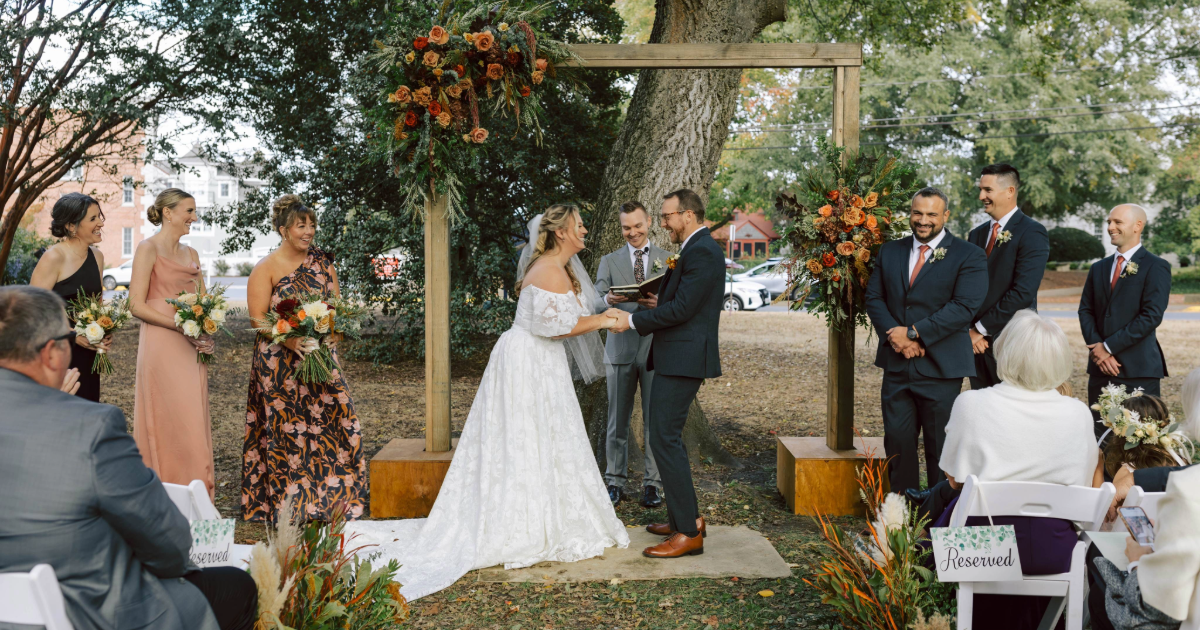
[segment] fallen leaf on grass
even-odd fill
[[[658,603],[658,607],[661,609],[669,608],[673,606],[674,602],[669,599],[662,601]]]
[[[702,623],[712,628],[718,627],[719,623],[717,616],[713,615],[709,617],[702,620]]]
[[[440,603],[436,603],[430,605],[423,608],[421,614],[423,616],[432,616],[438,614],[440,611]]]
[[[767,589],[765,589],[758,592],[758,595],[765,598],[774,596],[774,591]]]

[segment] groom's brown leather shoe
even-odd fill
[[[703,554],[703,536],[699,535],[692,537],[677,532],[658,545],[647,548],[642,552],[644,556],[652,558],[674,558],[689,555],[698,555]]]
[[[669,536],[676,532],[670,528],[669,523],[664,523],[660,524],[652,524],[646,526],[646,530],[652,534],[664,536]],[[706,526],[703,516],[697,519],[698,526],[698,530],[703,537],[707,537]]]

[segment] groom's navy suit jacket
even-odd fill
[[[632,314],[631,318],[638,335],[654,335],[646,368],[662,375],[698,378],[714,378],[721,375],[718,344],[718,331],[722,301],[724,297],[725,253],[711,237],[708,229],[702,227],[693,234],[680,253],[675,268],[668,270],[664,277],[656,308]]]
[[[997,338],[1016,312],[1023,309],[1037,309],[1037,292],[1044,274],[1049,255],[1048,233],[1043,225],[1016,210],[1003,229],[1011,234],[1007,242],[996,244],[987,259],[989,280],[987,295],[972,324],[979,322],[983,324],[990,337]],[[971,243],[985,250],[991,235],[993,221],[989,220],[971,231],[968,238]]]
[[[1092,264],[1082,293],[1078,313],[1082,334],[1086,344],[1105,343],[1121,365],[1118,378],[1162,378],[1168,375],[1164,357],[1156,336],[1156,329],[1160,325],[1169,300],[1172,279],[1169,263],[1147,251],[1143,244],[1129,262],[1137,265],[1137,273],[1119,278],[1114,288],[1111,283],[1115,254]],[[1098,366],[1089,359],[1087,369],[1088,375],[1103,376]]]
[[[988,263],[983,250],[964,240],[956,238],[947,231],[938,248],[946,250],[943,259],[926,262],[910,288],[908,262],[913,245],[913,236],[886,243],[880,248],[877,263],[865,290],[865,304],[868,315],[880,339],[875,365],[889,372],[905,371],[912,364],[918,374],[925,377],[945,379],[975,376],[975,363],[968,329],[988,292]],[[915,326],[925,350],[925,356],[907,359],[892,349],[887,338],[887,331],[897,326]]]

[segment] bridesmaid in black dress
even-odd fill
[[[104,254],[92,246],[102,241],[102,230],[105,219],[97,201],[88,195],[68,192],[57,201],[52,210],[51,235],[62,239],[42,255],[32,275],[30,284],[51,290],[68,302],[77,298],[81,288],[85,294],[96,296],[102,294],[102,271],[104,267]],[[91,371],[96,352],[85,336],[77,336],[72,349],[71,367],[79,370],[79,387],[76,395],[99,403],[100,395],[100,377]],[[112,341],[109,336],[100,344],[107,350]]]

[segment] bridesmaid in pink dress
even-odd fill
[[[204,287],[197,251],[179,242],[180,237],[190,232],[190,224],[197,220],[194,197],[181,190],[172,188],[161,192],[147,212],[150,222],[162,228],[138,245],[134,258],[129,296],[132,314],[142,321],[137,360],[133,435],[146,465],[155,471],[163,482],[185,485],[196,479],[204,480],[212,499],[214,492],[214,465],[208,397],[207,365],[197,361],[197,352],[212,353],[214,344],[210,336],[195,339],[185,336],[174,322],[175,309],[164,301],[183,292],[196,292]]]

